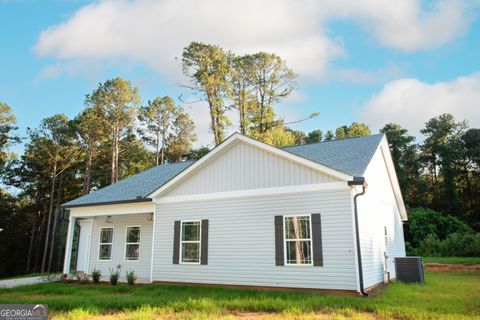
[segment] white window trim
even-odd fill
[[[112,261],[113,253],[113,244],[115,232],[113,226],[109,227],[100,227],[99,235],[99,239],[98,252],[97,260],[103,262],[107,262]],[[111,245],[112,249],[111,250],[111,254],[110,259],[101,259],[100,256],[100,251],[101,253],[100,246],[103,245]],[[112,242],[110,243],[103,243],[101,242],[101,238],[102,230],[104,230],[105,229],[112,229]]]
[[[284,265],[286,266],[301,267],[306,267],[313,266],[313,250],[312,227],[312,219],[311,214],[290,214],[288,215],[284,215],[283,218],[283,226],[282,224],[283,231],[283,235],[284,257]],[[287,241],[310,241],[310,251],[311,263],[306,264],[288,263],[287,254]],[[287,239],[286,237],[285,222],[286,218],[291,217],[305,217],[308,216],[309,218],[309,224],[310,238],[294,239]]]
[[[196,265],[200,265],[201,261],[201,254],[202,254],[201,250],[202,230],[202,221],[200,220],[181,220],[180,223],[180,249],[179,264]],[[190,222],[198,222],[200,226],[199,239],[198,241],[183,241],[183,223],[188,223]],[[184,262],[183,259],[183,243],[198,243],[199,245],[199,261],[197,262]]]
[[[142,231],[142,226],[140,225],[133,225],[129,226],[126,226],[125,229],[125,236],[124,255],[124,262],[139,262],[140,260],[141,251]],[[128,244],[138,244],[139,248],[139,254],[138,259],[134,260],[130,259],[131,260],[127,259],[127,253],[126,249]],[[127,242],[128,228],[139,228],[140,233],[139,237],[140,236],[139,242]]]

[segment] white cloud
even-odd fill
[[[428,4],[425,2],[414,0],[391,1],[367,0],[362,1],[352,0],[339,0],[335,1],[324,1],[323,4],[328,3],[330,7],[326,14],[333,18],[348,18],[358,21],[363,28],[372,34],[381,45],[408,51],[433,48],[445,44],[467,29],[473,17],[471,9],[479,4],[478,0],[467,1],[455,0],[432,1]]]
[[[342,39],[334,36],[327,28],[330,21],[342,19],[349,19],[357,23],[368,32],[382,45],[409,51],[434,47],[446,43],[466,29],[470,22],[466,1],[448,0],[437,2],[429,8],[422,8],[419,0],[386,1],[372,0],[361,1],[355,0],[261,0],[165,0],[161,1],[147,0],[105,0],[82,7],[66,21],[42,31],[35,47],[36,52],[42,56],[50,56],[67,62],[90,61],[106,61],[130,59],[135,62],[144,64],[171,78],[178,78],[180,69],[173,59],[180,55],[183,47],[193,40],[215,43],[239,53],[261,50],[273,51],[284,57],[293,69],[307,79],[324,77],[329,61],[345,54]]]
[[[361,112],[361,120],[370,125],[376,131],[388,122],[396,122],[410,130],[412,134],[419,136],[419,131],[423,128],[426,121],[442,113],[452,113],[458,121],[467,120],[472,127],[480,127],[480,73],[475,73],[470,75],[457,78],[448,82],[441,82],[430,84],[414,79],[402,79],[390,82],[364,106]]]

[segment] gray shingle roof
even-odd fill
[[[375,135],[356,137],[317,143],[294,146],[282,148],[284,150],[341,172],[354,176],[362,176],[364,173],[380,142],[384,134],[375,134]]]
[[[377,148],[384,134],[378,134],[369,136],[350,138],[339,140],[287,147],[282,149],[286,151],[326,166],[341,172],[354,176],[362,176]],[[141,200],[162,186],[174,177],[191,165],[194,161],[183,162],[158,166],[122,180],[117,183],[98,190],[91,193],[68,202],[63,205],[65,207],[80,206],[112,202],[116,202]]]
[[[122,180],[112,185],[103,188],[68,202],[63,205],[64,207],[84,205],[98,203],[134,200],[138,197],[144,198],[184,170],[194,162],[192,161],[161,165],[150,169]]]

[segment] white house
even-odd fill
[[[64,268],[64,273],[69,273],[72,259],[72,242],[75,225],[80,225],[75,271],[89,273],[98,268],[107,279],[111,268],[121,265],[122,278],[127,270],[134,270],[142,281],[170,282],[342,290],[362,292],[390,278],[395,279],[394,257],[405,256],[402,220],[406,222],[407,216],[385,135],[377,135],[295,146],[279,149],[238,134],[231,136],[198,161],[161,165],[64,204],[70,213]]]

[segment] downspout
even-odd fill
[[[354,203],[354,212],[355,222],[356,244],[357,258],[359,274],[359,278],[360,292],[363,296],[368,296],[368,293],[364,289],[363,271],[362,262],[360,242],[359,228],[358,217],[358,211],[357,198],[365,194],[366,188],[365,177],[354,177],[352,181],[348,181],[348,186],[362,186],[362,192],[355,194],[354,199],[353,197]]]

